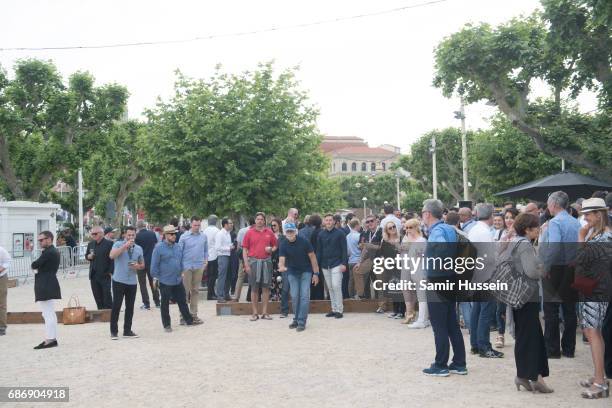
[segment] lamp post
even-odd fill
[[[433,182],[432,180],[433,188],[433,198],[437,200],[437,174],[436,151],[436,144],[435,135],[432,135],[432,137],[430,151],[432,155],[432,176]]]
[[[367,216],[366,211],[366,207],[367,197],[364,196],[362,199],[364,208],[364,220]]]
[[[462,96],[461,98],[460,111],[455,111],[455,118],[461,120],[461,132],[462,154],[462,159],[463,193],[463,199],[468,202],[469,199],[468,178],[467,145],[466,136],[465,121],[466,115],[465,117],[464,100]]]

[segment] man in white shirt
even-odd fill
[[[10,265],[11,258],[8,252],[2,247],[0,247],[0,336],[5,335],[7,326],[7,304],[8,282],[8,269]]]
[[[203,231],[207,238],[208,250],[208,257],[207,261],[206,274],[208,281],[207,300],[216,300],[215,287],[218,274],[218,270],[217,253],[215,243],[215,238],[219,230],[216,226],[218,219],[216,215],[212,214],[208,217],[208,225]]]
[[[228,274],[230,262],[230,255],[233,245],[230,232],[233,227],[233,221],[227,218],[223,218],[221,223],[222,225],[222,229],[218,231],[215,237],[215,249],[217,254],[218,276],[215,291],[218,303],[225,303],[227,294],[226,291],[229,291],[228,282]]]
[[[299,214],[298,209],[294,208],[289,208],[287,218],[282,221],[282,228],[284,233],[286,223],[291,223],[297,225],[298,225],[298,218]]]
[[[394,215],[394,207],[388,204],[384,206],[385,219],[384,217],[382,221],[381,221],[380,225],[383,229],[386,226],[389,221],[393,222],[396,226],[399,235],[400,233],[401,235],[402,228],[402,224],[400,219]]]
[[[478,203],[475,209],[478,221],[471,227],[468,234],[468,238],[474,245],[478,252],[477,256],[482,259],[485,265],[483,269],[475,269],[472,282],[485,282],[491,278],[495,265],[495,253],[490,229],[493,223],[493,216],[494,208],[492,204]],[[499,358],[503,357],[503,353],[493,350],[490,340],[490,326],[495,314],[497,305],[495,301],[491,301],[487,298],[480,298],[484,301],[475,301],[472,305],[472,314],[470,320],[471,325],[470,332],[470,338],[472,354],[478,354],[482,357],[489,358]],[[477,292],[474,296],[477,300],[481,294]]]

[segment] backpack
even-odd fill
[[[509,290],[500,290],[492,291],[493,295],[498,301],[506,304],[516,309],[520,309],[523,305],[529,301],[538,290],[538,281],[527,276],[516,269],[513,257],[515,251],[520,243],[527,240],[521,239],[509,250],[504,251],[500,256],[494,272],[489,282],[496,282],[507,284]]]
[[[457,246],[455,258],[469,258],[476,259],[478,254],[477,248],[473,244],[467,237],[457,232],[456,235]],[[464,272],[459,273],[455,270],[457,282],[471,282],[473,278],[474,274],[475,265],[469,268],[466,267]],[[471,301],[472,293],[469,291],[459,291],[457,301],[462,302],[467,302]]]

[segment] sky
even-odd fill
[[[220,63],[226,72],[236,73],[255,69],[258,63],[273,60],[278,70],[299,66],[297,77],[302,88],[308,91],[311,103],[319,108],[318,128],[326,136],[361,136],[373,146],[386,143],[398,146],[405,152],[418,137],[430,130],[459,125],[453,114],[459,107],[459,100],[443,98],[440,90],[431,85],[434,73],[434,48],[443,39],[468,23],[486,22],[497,25],[516,16],[531,14],[540,4],[535,0],[448,0],[391,13],[299,28],[295,27],[252,35],[232,36],[183,43],[100,49],[40,51],[0,51],[0,65],[10,73],[16,59],[37,58],[53,61],[65,77],[78,70],[86,70],[94,75],[98,84],[115,82],[126,86],[131,94],[127,109],[131,118],[140,118],[144,109],[154,106],[158,97],[166,99],[172,95],[176,69],[194,78],[208,78]],[[429,0],[394,0],[376,1],[354,0],[311,0],[307,2],[272,0],[177,1],[111,0],[102,1],[58,0],[39,1],[23,0],[4,3],[0,24],[0,48],[72,46],[174,40],[291,26],[394,9],[425,3]],[[486,128],[495,108],[478,103],[466,107],[466,125],[468,129]],[[595,99],[587,95],[580,99],[581,111],[595,108]],[[536,91],[544,96],[547,91],[542,85]]]

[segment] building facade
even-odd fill
[[[392,145],[386,144],[375,147],[369,147],[367,143],[361,138],[352,136],[326,136],[321,145],[323,152],[329,156],[331,160],[329,174],[333,176],[349,175],[380,174],[390,171],[390,166],[400,158],[400,148]]]

